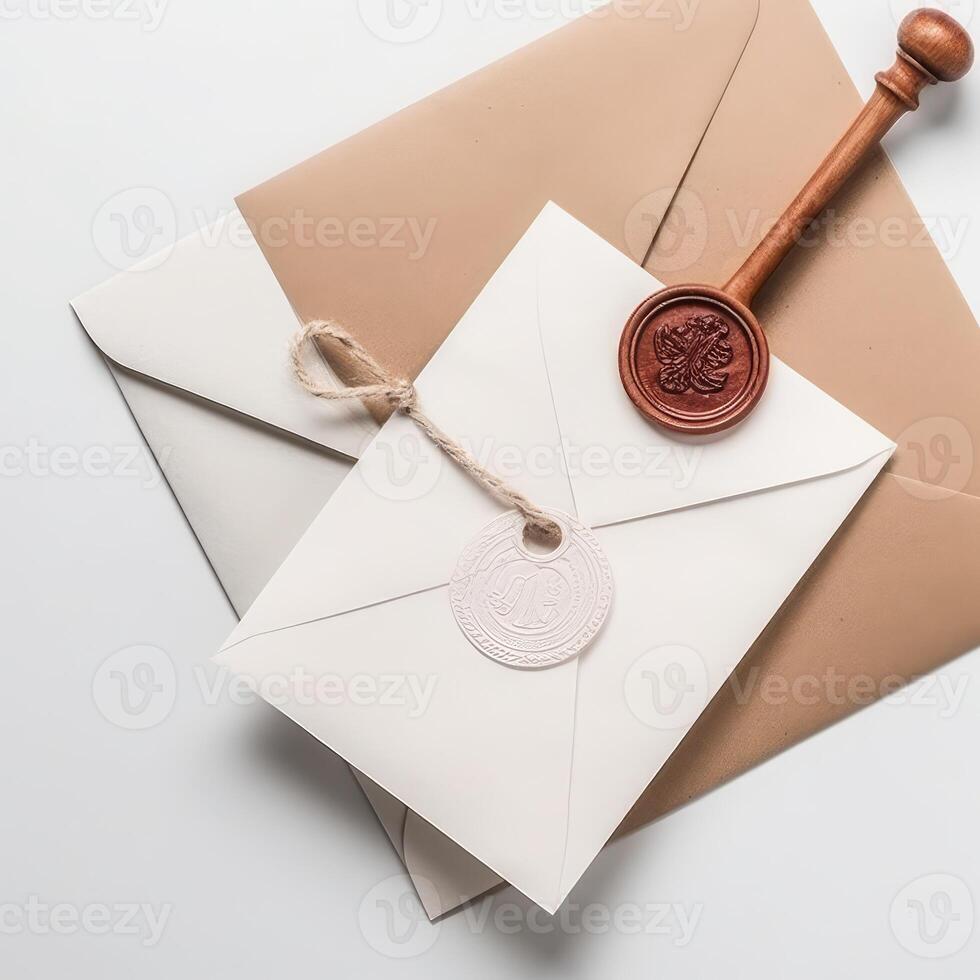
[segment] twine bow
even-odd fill
[[[291,353],[294,372],[299,382],[311,394],[328,402],[382,397],[395,410],[412,419],[440,450],[451,458],[480,485],[521,513],[525,519],[528,534],[540,541],[553,544],[560,541],[562,532],[556,522],[544,511],[484,467],[460,445],[443,432],[421,411],[418,394],[413,383],[388,373],[341,325],[331,321],[313,321],[304,325],[291,342]],[[328,339],[341,345],[372,381],[372,383],[338,390],[321,385],[307,367],[304,354],[309,344],[319,339]]]

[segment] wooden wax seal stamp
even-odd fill
[[[921,90],[939,81],[957,81],[971,69],[975,53],[969,35],[952,17],[938,10],[924,9],[911,13],[900,25],[898,58],[892,68],[876,75],[877,87],[864,109],[789,208],[723,290],[699,285],[674,287],[653,295],[638,308],[627,323],[620,347],[620,372],[625,389],[638,410],[650,421],[681,434],[711,434],[730,428],[745,419],[762,398],[768,381],[770,356],[768,342],[750,307],[755,295],[868,154],[903,115],[918,108]]]

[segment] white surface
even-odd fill
[[[961,978],[976,975],[980,952],[968,893],[980,899],[976,764],[980,655],[958,661],[915,701],[877,706],[608,852],[571,897],[598,907],[554,924],[520,913],[525,906],[509,891],[436,929],[401,918],[399,866],[344,767],[269,709],[236,705],[236,691],[202,689],[197,671],[235,620],[170,496],[140,452],[142,443],[105,369],[65,306],[68,299],[130,261],[106,228],[132,197],[102,206],[130,187],[154,188],[156,224],[186,233],[217,218],[237,192],[346,134],[366,110],[379,117],[558,24],[540,13],[575,4],[534,4],[537,15],[471,17],[463,5],[448,5],[436,31],[414,45],[385,44],[365,29],[353,2],[171,0],[157,30],[144,29],[156,4],[113,5],[114,18],[68,14],[105,9],[82,1],[54,8],[4,5],[0,73],[10,96],[2,104],[5,217],[0,416],[3,420],[4,672],[0,695],[4,787],[0,852],[0,967],[19,977],[296,976],[638,976],[824,977],[828,975]],[[930,129],[927,140],[896,133],[889,146],[921,210],[967,233],[949,260],[975,310],[980,309],[975,168],[980,140],[980,75],[972,76],[959,94],[930,92],[947,110],[909,123]],[[893,1],[820,0],[818,8],[862,87],[889,54]],[[150,731],[129,731],[109,670],[124,668],[154,655],[163,689],[139,721],[160,720]],[[108,933],[94,906],[144,903],[169,916],[158,943],[148,949],[119,922]],[[955,921],[925,918],[921,934],[908,916],[947,892]],[[65,905],[55,925],[29,913],[32,904]],[[143,643],[166,652],[125,654],[102,667],[108,656]],[[379,916],[388,907],[396,941]],[[925,954],[953,953],[931,964]]]

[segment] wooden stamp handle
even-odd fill
[[[918,109],[920,92],[928,85],[959,80],[971,69],[974,58],[974,46],[966,30],[949,15],[935,9],[921,9],[910,14],[900,25],[898,58],[890,69],[876,76],[877,88],[864,109],[803,190],[725,288],[725,292],[749,307],[757,293],[815,220],[821,215],[864,158],[905,113]]]

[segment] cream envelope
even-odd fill
[[[104,355],[152,450],[236,611],[243,614],[318,511],[349,471],[352,462],[377,431],[377,424],[359,404],[313,405],[297,387],[287,364],[286,346],[298,322],[254,240],[242,226],[241,215],[233,214],[211,229],[178,242],[164,263],[156,255],[77,298],[71,305]]]
[[[243,619],[217,661],[250,679],[276,706],[546,910],[555,912],[695,720],[638,710],[631,680],[658,651],[682,647],[704,664],[706,702],[722,684],[880,471],[896,448],[889,440],[778,361],[763,405],[747,424],[706,444],[687,443],[651,428],[635,413],[623,391],[615,368],[619,329],[630,311],[660,283],[556,206],[547,206],[418,379],[426,413],[480,455],[510,460],[507,479],[538,503],[573,515],[594,528],[611,564],[617,588],[612,615],[592,648],[577,662],[539,673],[514,672],[479,655],[459,630],[450,611],[446,588],[461,551],[503,508],[456,467],[446,464],[411,495],[371,459],[387,458],[389,448],[421,437],[403,415],[391,419]],[[329,700],[285,692],[278,679],[306,677],[312,691],[324,678],[381,678],[407,675],[434,685],[424,712],[355,697]],[[624,465],[638,451],[657,466]]]

